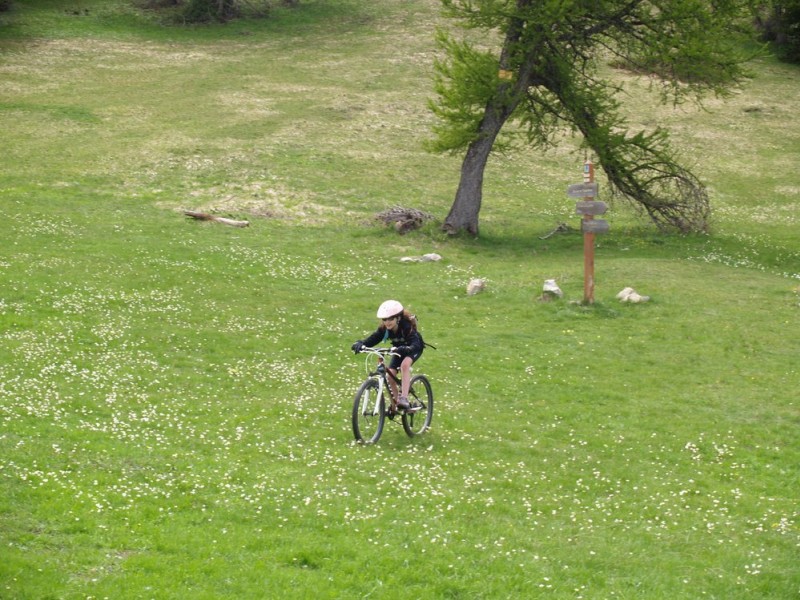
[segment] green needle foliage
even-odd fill
[[[693,0],[661,2],[477,1],[443,0],[446,13],[468,28],[486,34],[472,41],[456,42],[449,33],[440,34],[440,45],[448,57],[438,63],[437,102],[431,106],[439,119],[433,150],[466,150],[458,192],[444,228],[452,233],[464,230],[477,234],[484,168],[491,150],[504,129],[514,135],[522,134],[531,145],[544,150],[560,140],[566,129],[577,133],[599,158],[609,183],[621,196],[638,205],[659,227],[685,232],[706,230],[709,211],[707,195],[698,177],[682,166],[668,145],[666,130],[629,132],[630,127],[621,110],[620,91],[614,77],[600,71],[604,61],[654,76],[663,102],[679,103],[707,95],[724,96],[746,76],[741,65],[748,57],[740,51],[742,38],[733,34],[749,14],[748,3],[740,0],[710,4]],[[485,49],[495,39],[499,49]]]

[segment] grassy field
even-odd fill
[[[654,106],[645,81],[623,76],[634,126],[667,125],[690,164],[709,186],[715,215],[709,236],[660,235],[619,202],[606,215],[612,230],[597,240],[595,305],[582,306],[582,238],[576,233],[545,236],[562,222],[579,227],[566,186],[580,181],[584,156],[570,139],[548,156],[526,153],[494,157],[487,172],[480,239],[448,238],[438,231],[458,184],[459,157],[427,155],[420,146],[430,134],[434,27],[444,24],[434,0],[356,2],[307,0],[266,20],[196,28],[169,27],[114,0],[21,3],[0,17],[0,474],[0,599],[348,598],[787,599],[800,597],[799,327],[800,295],[798,70],[764,57],[753,64],[754,79],[731,99],[676,110]],[[431,432],[411,440],[392,422],[377,445],[362,448],[351,440],[350,405],[365,368],[348,347],[375,327],[374,310],[387,297],[396,297],[417,312],[429,348],[416,368],[432,379],[437,405]],[[374,220],[375,214],[396,205],[433,213],[435,221],[403,237]],[[204,210],[252,222],[246,230],[186,219],[183,209]],[[555,277],[567,296],[561,302],[539,303],[543,280]],[[628,285],[653,298],[644,305],[619,304],[614,295]],[[487,279],[487,291],[467,297],[464,287],[472,276]],[[440,253],[442,262],[405,264],[400,257]]]

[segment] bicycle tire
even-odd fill
[[[410,438],[423,433],[429,429],[433,416],[434,402],[432,389],[429,381],[425,375],[417,375],[412,378],[410,383],[409,402],[412,410],[402,413],[402,422],[404,430]]]
[[[385,399],[381,397],[378,404],[378,410],[375,414],[376,399],[380,389],[378,380],[374,377],[368,377],[361,385],[355,395],[353,404],[352,419],[353,432],[356,440],[365,444],[369,444],[377,442],[382,433],[385,421]]]

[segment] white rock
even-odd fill
[[[631,287],[626,287],[618,293],[616,297],[622,302],[639,303],[646,302],[650,300],[650,296],[642,296]]]
[[[468,284],[466,289],[467,295],[471,296],[476,294],[484,290],[486,283],[485,279],[479,278],[473,278]]]
[[[627,287],[622,290],[616,295],[616,298],[623,302],[626,301],[627,297],[632,293],[635,291],[632,287]]]
[[[417,262],[434,262],[439,261],[443,258],[441,256],[435,253],[429,253],[419,257],[415,257],[407,256],[400,258],[400,262],[406,263]]]
[[[548,279],[544,281],[543,290],[544,293],[556,296],[559,298],[563,298],[563,292],[557,284],[555,279]]]

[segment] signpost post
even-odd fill
[[[608,232],[609,226],[607,221],[600,219],[594,219],[595,215],[602,215],[607,211],[607,205],[603,202],[594,200],[598,192],[598,185],[594,180],[594,165],[588,160],[584,163],[583,174],[584,183],[569,185],[567,192],[569,197],[582,199],[576,203],[576,213],[582,216],[581,227],[584,237],[584,304],[594,304],[594,246],[595,234],[600,234]]]

